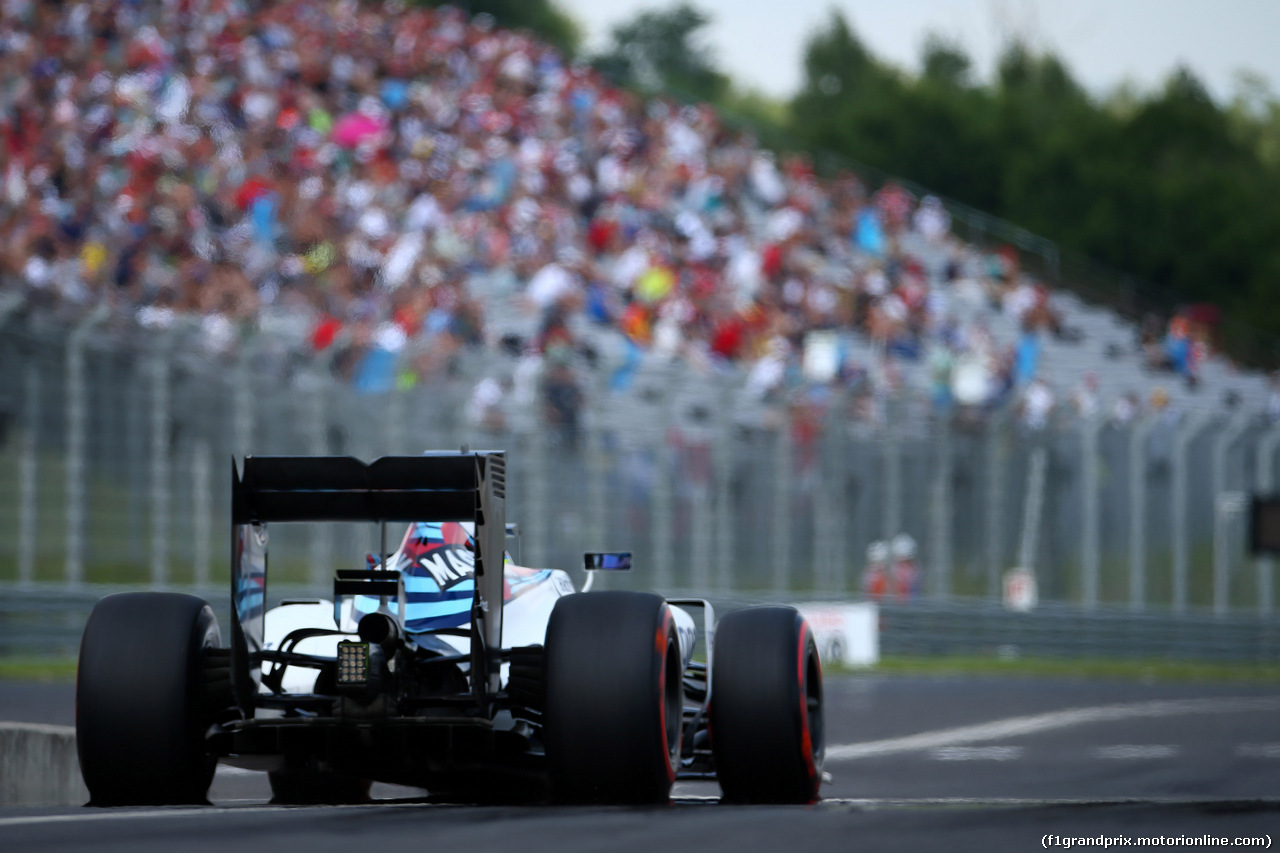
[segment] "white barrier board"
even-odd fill
[[[824,665],[835,664],[850,666],[873,666],[879,662],[879,622],[878,607],[873,602],[856,603],[806,603],[795,605],[808,621],[814,633],[820,659]]]

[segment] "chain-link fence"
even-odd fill
[[[1014,566],[1034,572],[1042,601],[1150,609],[1272,612],[1272,564],[1246,557],[1243,493],[1274,490],[1280,430],[1242,415],[1161,415],[1127,424],[1069,418],[1032,431],[1013,409],[937,416],[923,400],[866,401],[829,386],[774,400],[747,398],[738,377],[698,372],[680,362],[646,362],[627,391],[614,391],[586,365],[560,365],[476,352],[430,381],[370,394],[263,335],[231,354],[191,351],[180,331],[125,338],[93,315],[72,327],[34,318],[5,326],[0,342],[0,583],[207,585],[226,577],[230,461],[246,454],[348,454],[363,458],[464,445],[507,450],[510,476],[508,517],[523,529],[518,559],[527,565],[577,566],[582,550],[633,550],[638,570],[625,584],[719,594],[860,595],[869,545],[907,533],[918,545],[921,599],[1000,599],[1004,574]],[[323,590],[335,568],[357,566],[375,545],[374,531],[357,525],[291,525],[272,532],[272,579]]]

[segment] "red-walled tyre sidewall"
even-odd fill
[[[750,608],[728,614],[717,624],[712,664],[712,693],[710,713],[710,734],[716,771],[725,801],[747,803],[811,803],[819,798],[824,748],[821,672],[814,635],[803,617],[792,607],[771,606]]]
[[[680,651],[671,610],[660,596],[635,592],[600,592],[566,596],[558,601],[549,621],[545,646],[546,705],[544,734],[549,782],[554,800],[566,803],[654,804],[668,802],[679,760],[683,687]]]

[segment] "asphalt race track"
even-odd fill
[[[719,806],[715,784],[680,784],[672,806],[652,809],[590,808],[478,808],[430,804],[414,789],[375,786],[375,805],[300,809],[270,806],[263,775],[221,769],[210,794],[215,807],[112,810],[82,808],[0,809],[0,851],[340,850],[587,851],[720,850],[861,850],[1030,850],[1060,839],[1109,837],[1115,847],[1143,838],[1196,839],[1195,850],[1221,846],[1203,839],[1259,838],[1265,848],[1280,830],[1280,690],[1239,686],[1164,686],[1106,682],[934,678],[840,677],[827,679],[828,771],[823,803],[810,807],[763,808]],[[0,719],[72,724],[71,686],[0,683]]]

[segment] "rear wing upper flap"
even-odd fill
[[[242,524],[282,521],[473,521],[477,506],[475,497],[482,475],[480,461],[501,453],[471,452],[403,457],[383,457],[367,464],[353,457],[331,457],[251,456],[244,458],[243,473],[233,472],[232,507],[233,523]],[[505,478],[499,475],[494,485],[504,491]]]

